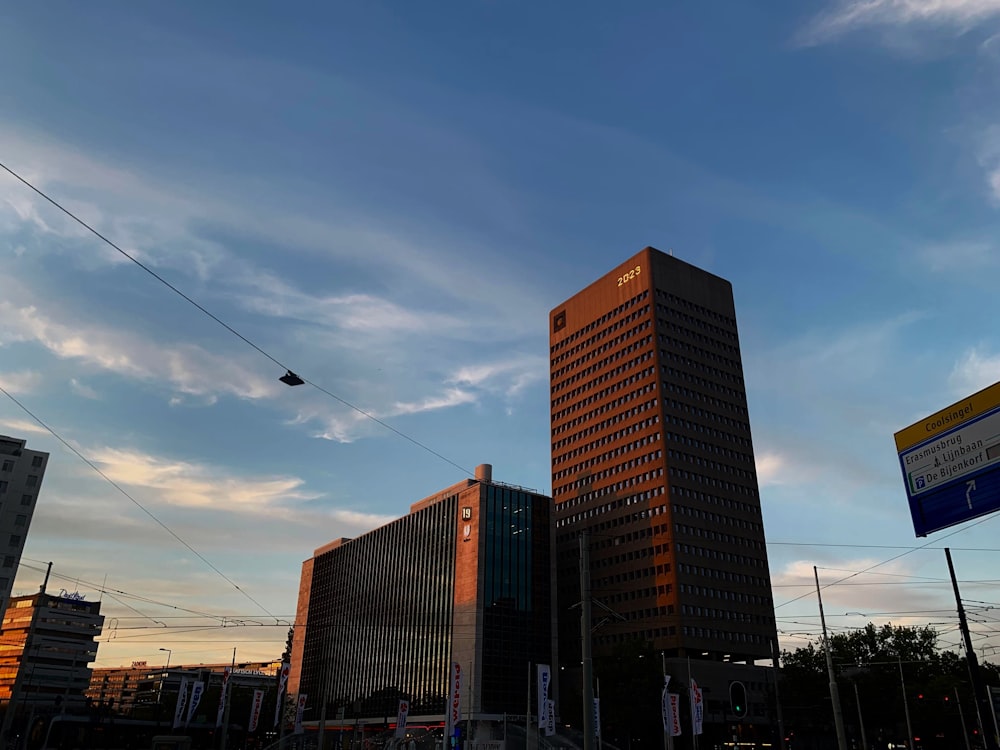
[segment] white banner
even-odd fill
[[[396,728],[394,733],[394,737],[401,738],[405,736],[406,726],[409,709],[409,701],[405,700],[400,700],[399,702],[396,723]]]
[[[248,732],[252,733],[256,731],[259,722],[259,718],[263,702],[264,690],[260,689],[254,689],[251,713],[248,729]]]
[[[216,727],[221,727],[223,721],[228,689],[228,684],[230,679],[232,668],[227,666],[223,671],[222,685],[217,713]]]
[[[273,726],[277,726],[282,712],[281,710],[284,704],[283,697],[290,670],[290,662],[283,662],[281,668],[275,708],[275,713]]]
[[[448,702],[446,706],[445,737],[445,748],[450,747],[451,739],[461,717],[462,671],[461,665],[457,662],[452,662],[450,671],[449,692]]]
[[[594,722],[594,731],[596,740],[600,740],[602,735],[601,732],[600,699],[598,698],[594,698],[593,702]]]
[[[195,714],[203,694],[205,685],[204,681],[196,681],[192,685],[185,726],[189,725]]]
[[[680,736],[681,732],[680,711],[679,712],[680,705],[679,701],[680,695],[672,692],[669,696],[669,705],[671,716],[671,723],[669,728],[670,736]]]
[[[185,713],[189,682],[189,678],[182,678],[177,698],[175,709],[175,715],[173,721],[172,727],[177,728],[181,727]]]
[[[703,733],[703,728],[704,708],[702,691],[697,685],[695,680],[691,678],[691,687],[690,691],[692,722],[692,735],[699,735]]]
[[[548,697],[550,681],[551,677],[550,666],[546,664],[537,664],[537,704],[538,726],[543,728],[548,722],[547,716],[548,706]]]
[[[303,734],[303,716],[306,705],[307,695],[308,694],[300,693],[298,697],[297,704],[294,727],[294,734]]]
[[[547,702],[547,709],[546,714],[547,720],[544,726],[544,732],[545,736],[551,736],[555,735],[555,709],[554,700],[550,699]]]

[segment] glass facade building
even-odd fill
[[[530,490],[492,481],[490,466],[478,466],[476,476],[414,504],[407,515],[355,539],[339,539],[319,549],[302,566],[289,692],[308,694],[305,721],[318,721],[326,695],[326,716],[381,723],[395,718],[399,699],[409,699],[411,717],[443,718],[451,663],[458,662],[469,679],[463,694],[462,717],[490,718],[524,711],[528,663],[555,663],[555,614],[552,601],[554,581],[551,499]]]

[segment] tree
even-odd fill
[[[915,735],[933,737],[957,747],[962,746],[962,729],[954,702],[956,688],[967,719],[974,714],[974,703],[966,660],[953,652],[937,650],[938,633],[931,627],[879,626],[869,623],[863,628],[830,636],[830,651],[838,683],[846,729],[850,737],[860,738],[858,697],[869,740],[879,735],[900,740],[906,736],[903,685]],[[820,733],[833,732],[825,647],[810,644],[794,651],[782,653],[782,686],[788,727]],[[997,669],[991,664],[983,670],[988,682],[997,682]]]

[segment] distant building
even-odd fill
[[[46,468],[49,454],[28,449],[25,440],[0,435],[0,619],[6,608]]]
[[[90,683],[91,670],[89,665],[97,656],[97,637],[101,634],[104,618],[100,613],[101,603],[85,601],[74,596],[62,597],[40,593],[11,599],[0,629],[0,704],[19,713],[34,710],[78,710],[85,705],[84,694]]]
[[[771,656],[776,633],[768,564],[733,294],[730,282],[653,248],[646,248],[550,311],[550,368],[552,487],[557,527],[560,612],[579,600],[579,535],[589,531],[593,597],[618,614],[593,634],[595,653],[606,652],[629,641],[642,640],[666,656],[750,663]],[[563,646],[579,654],[579,618],[566,618]]]
[[[170,715],[174,708],[182,679],[205,680],[205,700],[199,712],[208,715],[214,722],[215,716],[212,712],[217,704],[224,671],[233,665],[227,663],[162,665],[149,665],[144,661],[136,661],[130,666],[94,668],[86,695],[93,706],[101,706],[118,715],[147,719],[160,719]],[[273,694],[276,678],[281,666],[281,661],[241,662],[236,664],[233,672],[241,685],[268,688]]]
[[[557,664],[553,587],[551,499],[533,491],[493,481],[491,466],[482,464],[470,478],[412,505],[409,514],[357,538],[339,539],[317,550],[302,568],[289,690],[308,696],[305,721],[318,721],[325,701],[328,722],[338,715],[361,724],[395,720],[399,699],[409,699],[411,718],[440,721],[444,715],[451,662],[458,662],[465,676],[461,711],[463,719],[501,720],[505,713],[525,713],[529,664]]]

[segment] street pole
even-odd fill
[[[860,698],[858,689],[857,682],[852,680],[856,700],[859,724],[863,750],[868,750],[868,744],[867,742]]]
[[[817,567],[814,565],[814,571],[824,644],[829,681],[830,693],[839,750],[847,750],[847,745],[838,687],[836,680],[822,602]]]
[[[589,565],[589,532],[585,528],[580,535],[580,579],[582,601],[581,606],[582,676],[583,708],[583,725],[584,729],[583,750],[594,750],[594,733],[595,729],[594,718],[593,669],[591,649],[591,585]]]
[[[669,687],[669,678],[666,668],[666,660],[665,651],[661,651],[661,664],[664,681],[661,698],[661,712],[663,719],[667,718],[665,708],[670,707],[668,685]],[[673,750],[673,737],[671,733],[671,728],[664,720],[663,738],[664,750]]]
[[[970,742],[964,719],[964,715],[958,689],[956,686],[954,689],[956,700],[956,704],[958,708],[960,722],[962,733],[965,743],[966,750],[971,750]]]
[[[978,725],[987,750],[998,750],[998,740],[995,726],[989,726],[989,732],[983,716],[989,717],[991,713],[991,705],[988,692],[982,678],[978,663],[972,643],[965,612],[962,602],[951,556],[950,548],[945,548],[946,557],[956,600],[960,628],[964,641],[968,666],[973,687]]]
[[[907,744],[906,746],[912,750],[914,733],[912,727],[909,709],[903,670],[902,665],[901,656],[897,652],[897,657],[900,676],[905,718],[908,735]]]
[[[782,706],[780,698],[779,687],[780,663],[778,642],[776,638],[772,640],[772,670],[774,678],[775,702],[779,734],[779,744],[780,750],[786,750],[785,730],[783,716]],[[864,750],[868,750],[867,746]]]

